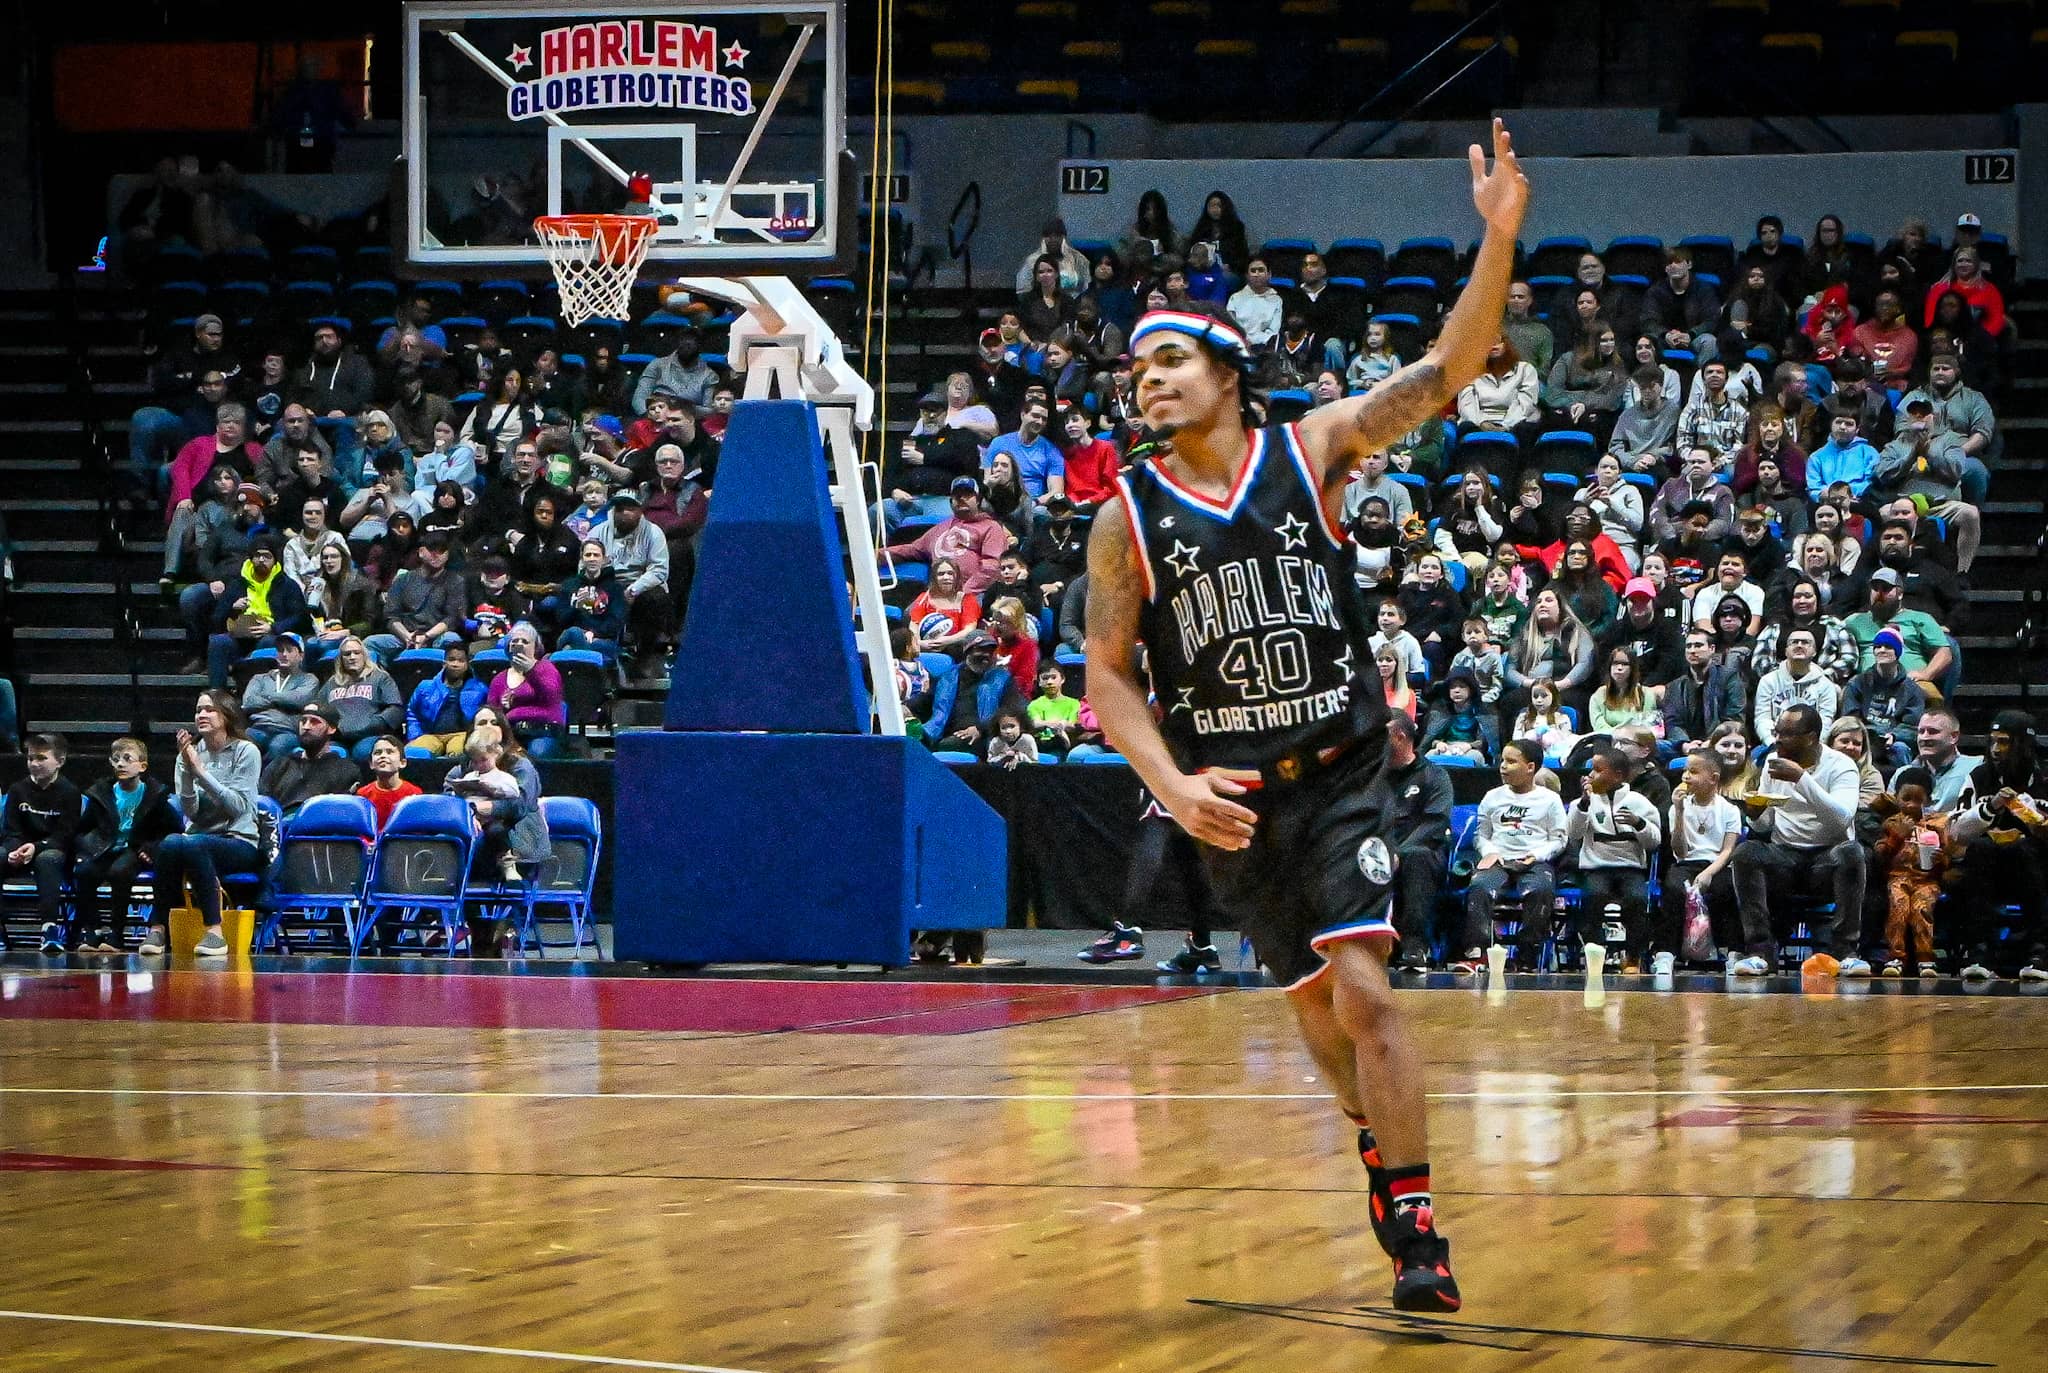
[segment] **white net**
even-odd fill
[[[534,221],[535,232],[544,247],[558,283],[563,321],[573,329],[591,318],[628,319],[632,286],[654,237],[657,221],[651,217],[611,215],[544,216]]]

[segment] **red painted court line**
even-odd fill
[[[685,1031],[728,1033],[802,1032],[883,1035],[944,1035],[981,1031],[1213,994],[1209,988],[1127,986],[1091,988],[1034,984],[850,983],[744,980],[699,980],[173,971],[143,982],[92,974],[24,980],[0,1006],[0,1018],[415,1027]]]
[[[0,1171],[206,1171],[231,1170],[231,1165],[174,1162],[158,1160],[140,1160],[0,1151]]]

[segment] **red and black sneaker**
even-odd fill
[[[1369,1127],[1361,1127],[1358,1132],[1359,1155],[1368,1172],[1370,1221],[1375,1239],[1389,1257],[1395,1257],[1393,1220],[1394,1202],[1390,1188],[1390,1182],[1373,1134]]]
[[[1391,1305],[1402,1311],[1445,1313],[1458,1311],[1461,1305],[1459,1289],[1449,1267],[1449,1243],[1434,1229],[1431,1206],[1427,1201],[1413,1202],[1405,1200],[1396,1208],[1392,1223],[1395,1278]]]

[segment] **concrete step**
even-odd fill
[[[130,680],[128,673],[108,672],[73,673],[30,671],[30,681],[41,686],[61,688],[87,688],[128,687]],[[139,675],[139,681],[142,686],[156,688],[201,688],[207,683],[203,674],[154,673],[146,672]]]

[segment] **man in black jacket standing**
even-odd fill
[[[1452,836],[1449,828],[1454,792],[1448,775],[1442,767],[1417,753],[1417,726],[1403,714],[1395,711],[1387,724],[1387,765],[1384,776],[1387,793],[1393,798],[1385,813],[1385,833],[1390,847],[1396,851],[1399,888],[1395,903],[1395,923],[1401,949],[1394,965],[1398,970],[1427,971],[1431,944],[1431,918],[1443,891]]]

